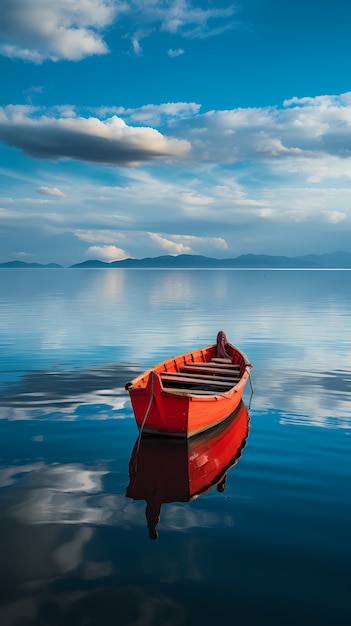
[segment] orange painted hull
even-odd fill
[[[148,370],[126,385],[129,393],[138,429],[145,433],[189,438],[219,424],[229,416],[239,406],[246,383],[249,378],[251,365],[244,353],[227,342],[226,347],[228,355],[232,358],[232,363],[238,367],[238,380],[233,386],[222,391],[206,392],[202,396],[201,392],[193,393],[191,389],[172,389],[163,383],[162,376],[176,373],[180,374],[180,368],[189,363],[193,365],[211,363],[211,359],[216,356],[216,345],[209,346],[167,360]]]
[[[162,504],[173,502],[188,502],[216,486],[218,491],[224,491],[227,471],[234,466],[240,457],[245,446],[249,430],[249,416],[245,404],[241,402],[234,413],[216,427],[189,440],[179,440],[172,438],[162,439],[145,435],[137,439],[132,452],[129,465],[130,482],[127,488],[126,496],[136,500],[146,500],[146,516],[151,539],[157,537],[156,527],[159,521]]]

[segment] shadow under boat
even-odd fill
[[[228,416],[222,423],[203,433],[188,439],[161,438],[148,435],[140,435],[134,445],[129,464],[129,484],[125,495],[133,500],[146,500],[146,516],[150,539],[156,539],[162,504],[174,502],[188,502],[217,486],[217,491],[221,492],[225,490],[227,473],[238,461],[246,444],[249,431],[249,413],[242,400],[235,412]]]

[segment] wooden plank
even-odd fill
[[[219,381],[226,382],[230,384],[236,384],[240,379],[240,377],[236,375],[224,375],[224,376],[217,374],[197,373],[199,372],[190,373],[182,371],[176,374],[181,375],[184,377],[189,377],[195,380],[202,380]]]
[[[232,376],[238,372],[237,370],[220,368],[208,367],[198,367],[194,366],[182,366],[178,369],[184,373],[190,373],[194,372],[201,374],[212,374],[215,376],[220,375],[223,377]]]
[[[188,395],[196,395],[213,396],[220,395],[226,392],[226,390],[217,391],[213,390],[194,389],[192,388],[182,387],[176,388],[178,387],[164,387],[164,391],[169,392],[177,392],[184,393]]]
[[[171,382],[178,382],[182,384],[203,384],[207,386],[211,385],[211,386],[231,388],[237,383],[239,379],[235,379],[231,380],[229,379],[224,382],[213,377],[208,378],[203,376],[184,376],[180,373],[161,373],[160,376],[162,381]]]
[[[185,365],[191,367],[209,367],[215,369],[224,369],[235,370],[240,369],[240,365],[238,364],[229,363],[205,362],[186,362]]]
[[[218,363],[226,364],[230,364],[233,362],[231,358],[213,357],[212,359],[211,357],[211,362]]]

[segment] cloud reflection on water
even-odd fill
[[[176,624],[182,610],[174,600],[165,593],[149,593],[138,583],[133,563],[122,547],[120,541],[114,546],[110,532],[106,533],[108,527],[124,532],[127,547],[131,530],[135,542],[145,535],[145,519],[144,502],[132,502],[123,494],[107,492],[104,482],[109,473],[108,469],[87,468],[82,464],[39,463],[1,468],[0,483],[11,489],[11,498],[5,490],[0,491],[0,504],[2,512],[2,528],[7,539],[2,548],[3,561],[0,565],[0,577],[7,580],[9,585],[18,590],[18,599],[13,603],[9,597],[0,608],[0,618],[2,626],[17,626],[25,619],[29,625],[39,623],[43,609],[48,603],[68,619],[72,610],[86,615],[88,595],[85,582],[96,581],[90,591],[94,596],[94,603],[113,601],[120,602],[116,617],[130,616],[130,604],[126,604],[125,598],[137,602],[135,620],[129,623],[154,623],[155,616],[161,613],[165,624]],[[180,563],[165,561],[158,553],[151,561],[147,556],[139,561],[140,575],[144,576],[147,569],[148,576],[159,576],[166,584],[181,580],[200,580],[203,575],[198,562],[200,548],[199,540],[194,533],[193,541],[188,541]],[[214,529],[233,526],[232,516],[183,503],[169,505],[163,517],[163,531],[180,532],[206,527]],[[70,591],[56,592],[61,581]],[[107,587],[99,581],[104,579],[109,580]],[[95,559],[97,544],[100,561]]]
[[[133,365],[117,364],[86,369],[62,370],[39,370],[26,372],[23,377],[11,385],[0,389],[0,419],[17,420],[36,419],[51,415],[56,419],[74,419],[78,418],[77,408],[83,405],[90,407],[84,418],[105,419],[115,417],[123,417],[122,412],[130,400],[124,388],[126,380],[134,376],[140,371]]]
[[[351,372],[343,370],[328,371],[317,373],[305,371],[301,368],[301,372],[292,372],[288,370],[271,370],[268,366],[267,370],[260,370],[255,381],[255,393],[252,405],[254,410],[267,411],[273,408],[281,413],[281,423],[295,423],[326,428],[340,428],[349,429],[351,425]]]
[[[122,584],[116,583],[106,587],[102,586],[94,590],[83,588],[67,591],[62,591],[59,595],[47,582],[41,590],[30,590],[27,596],[20,600],[14,602],[8,601],[0,611],[1,626],[20,626],[24,623],[29,626],[35,626],[46,622],[47,606],[55,614],[63,618],[63,623],[75,625],[79,623],[84,624],[101,625],[101,613],[108,616],[108,624],[125,624],[129,626],[151,626],[162,623],[162,626],[177,626],[181,624],[185,624],[184,607],[169,594],[151,590],[146,585],[134,584]]]
[[[125,494],[107,493],[104,489],[103,479],[109,474],[109,470],[86,468],[83,464],[38,463],[0,468],[0,486],[12,487],[11,506],[6,508],[8,517],[24,525],[50,524],[106,526],[145,527],[145,505],[126,499]],[[232,519],[221,516],[214,512],[209,513],[198,508],[192,508],[183,504],[169,504],[164,514],[163,529],[182,531],[197,527],[228,527],[232,525]]]

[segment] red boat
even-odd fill
[[[133,500],[146,500],[146,515],[150,539],[156,539],[157,535],[156,527],[159,521],[162,503],[189,502],[217,485],[217,491],[224,492],[227,473],[238,461],[246,444],[249,428],[249,415],[246,407],[242,401],[234,413],[219,425],[189,440],[170,438],[151,437],[146,435],[137,438],[129,464],[130,483],[125,494]]]
[[[246,383],[250,376],[251,365],[245,354],[231,344],[227,342],[224,332],[220,331],[217,336],[218,343],[171,358],[153,367],[126,384],[130,397],[137,425],[140,432],[146,433],[189,438],[222,422],[240,403]]]

